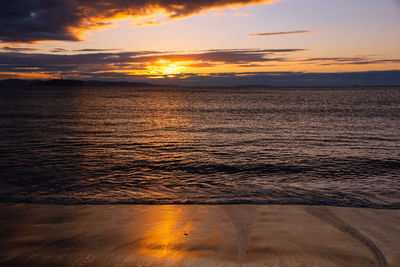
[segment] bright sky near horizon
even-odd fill
[[[38,1],[16,0],[0,12],[0,78],[51,78],[60,75],[71,78],[123,80],[162,80],[169,77],[192,80],[199,76],[215,75],[219,73],[229,73],[237,75],[271,72],[356,72],[400,69],[400,0],[279,0],[273,1],[219,0],[201,1],[153,0],[145,1],[123,0],[114,1],[68,0],[42,0]]]

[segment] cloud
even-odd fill
[[[13,0],[4,4],[0,10],[0,41],[7,42],[31,42],[43,40],[52,40],[75,41],[80,40],[80,34],[82,31],[110,24],[110,20],[117,18],[126,17],[136,18],[141,17],[149,17],[149,22],[160,22],[160,19],[153,16],[158,13],[163,13],[163,20],[168,20],[190,16],[198,14],[207,10],[226,7],[255,4],[270,3],[275,0],[207,0],[203,1],[193,0],[101,0]]]
[[[129,79],[144,77],[165,77],[191,71],[198,71],[202,68],[247,67],[261,67],[279,62],[285,62],[289,61],[286,55],[303,51],[302,49],[227,49],[186,52],[143,51],[127,52],[96,52],[102,49],[98,49],[94,51],[91,50],[79,53],[67,53],[63,50],[60,50],[60,54],[48,53],[40,53],[4,52],[0,52],[0,75],[3,77],[34,77],[38,78],[47,77],[58,77],[61,73],[65,78],[86,79]]]
[[[79,79],[87,79],[125,81],[144,81],[162,84],[175,84],[197,86],[225,86],[248,85],[303,86],[336,85],[400,85],[400,71],[382,71],[335,73],[274,72],[252,72],[198,73],[191,71],[187,73],[177,73],[170,75],[163,73],[149,73],[149,67],[157,67],[162,68],[162,61],[169,57],[178,57],[184,60],[185,67],[206,68],[227,64],[235,64],[240,67],[260,67],[282,62],[298,63],[298,61],[285,58],[281,54],[299,52],[295,49],[289,51],[281,50],[268,50],[242,49],[240,50],[214,50],[189,53],[182,53],[151,51],[123,52],[113,53],[91,53],[59,55],[53,54],[9,52],[0,52],[0,78],[23,78],[30,79],[59,77],[60,73],[64,78]],[[303,62],[317,62],[333,60],[332,58],[310,58]],[[255,55],[259,55],[256,62],[252,63]],[[394,61],[390,59],[381,59],[381,61]],[[340,61],[347,58],[334,58]],[[161,79],[152,79],[156,77]]]
[[[53,48],[55,49],[51,49],[50,52],[55,53],[72,53],[89,52],[104,52],[113,51],[117,51],[120,49],[98,49],[94,48],[80,49],[73,49],[57,48]],[[22,49],[19,51],[23,51]],[[39,50],[38,48],[37,50]]]
[[[277,61],[284,61],[287,59],[283,57],[277,57],[274,55],[285,53],[291,53],[303,51],[303,49],[245,49],[239,50],[235,49],[233,50],[228,49],[224,50],[212,50],[195,53],[167,54],[160,54],[149,56],[145,56],[135,59],[142,62],[149,62],[153,61],[164,60],[186,62],[192,61],[199,62],[209,62],[227,64],[238,64],[258,62]]]
[[[362,86],[396,86],[400,85],[400,70],[393,70],[391,71],[374,71],[356,72],[334,73],[315,73],[293,72],[255,72],[233,73],[221,73],[202,76],[195,74],[185,74],[187,78],[183,80],[178,76],[160,82],[171,84],[177,84],[197,86],[228,86],[251,85],[291,86],[351,86],[356,84]]]
[[[87,53],[73,54],[57,54],[35,53],[7,52],[0,53],[0,60],[2,68],[10,70],[24,66],[30,68],[34,66],[41,70],[66,69],[89,68],[94,71],[118,69],[122,66],[132,69],[139,65],[142,69],[144,65],[152,65],[158,62],[163,61],[187,63],[190,66],[205,67],[217,64],[246,64],[258,62],[280,62],[288,60],[282,55],[304,51],[301,49],[240,49],[210,50],[186,53],[172,52],[148,51],[124,52],[106,52],[88,53],[89,51],[84,49]]]
[[[35,48],[21,47],[14,47],[4,46],[0,48],[1,50],[5,51],[18,52],[22,52],[35,51],[40,50]]]
[[[70,50],[63,48],[55,48],[51,50],[50,51],[50,52],[57,53],[70,52]]]
[[[83,52],[97,52],[110,51],[114,51],[119,49],[76,49],[78,50],[74,50],[72,51]]]
[[[46,77],[56,77],[60,74],[67,78],[90,79],[100,79],[129,80],[139,78],[148,78],[152,76],[165,77],[171,76],[201,80],[194,72],[199,72],[212,78],[214,70],[218,73],[226,69],[241,70],[255,68],[258,70],[296,64],[331,65],[339,64],[344,65],[389,64],[400,63],[400,59],[392,58],[380,58],[369,56],[345,57],[329,57],[298,59],[291,58],[291,55],[305,51],[301,49],[222,49],[186,52],[164,51],[131,51],[125,52],[102,49],[61,50],[57,53],[45,53],[33,51],[21,52],[12,50],[8,51],[3,49],[0,53],[0,77],[13,77],[17,75],[21,77],[30,77],[34,75]],[[248,76],[247,72],[237,75]]]
[[[302,34],[313,33],[312,31],[298,30],[296,31],[279,32],[261,33],[254,33],[247,35],[250,36],[256,37],[265,36],[274,36],[285,35]]]
[[[338,65],[364,65],[375,64],[396,63],[400,63],[400,59],[385,59],[370,57],[324,57],[322,58],[310,58],[302,60],[300,60],[304,63],[309,63],[316,64],[316,63],[323,66]]]

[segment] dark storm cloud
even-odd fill
[[[256,37],[265,36],[272,36],[287,35],[300,34],[313,33],[312,31],[298,30],[297,31],[293,31],[279,32],[261,33],[253,33],[248,35],[251,36]]]
[[[156,10],[162,10],[168,19],[184,17],[196,14],[208,9],[238,5],[244,5],[260,3],[271,2],[271,0],[206,0],[202,1],[194,0],[188,0],[184,1],[178,0],[13,0],[3,4],[0,10],[0,41],[7,42],[28,42],[44,40],[62,40],[75,41],[79,40],[79,32],[98,26],[107,25],[107,21],[118,16],[129,16],[133,17],[146,15],[150,15]]]
[[[0,40],[7,42],[25,42],[41,40],[77,40],[77,37],[70,31],[70,27],[75,27],[79,26],[82,20],[78,14],[78,7],[76,1],[56,0],[13,0],[3,4],[0,10]]]

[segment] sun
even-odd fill
[[[180,74],[186,67],[182,65],[184,63],[178,62],[172,62],[168,60],[160,59],[151,65],[147,67],[149,70],[150,74],[155,75],[173,75]]]

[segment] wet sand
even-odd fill
[[[0,266],[253,266],[400,266],[400,210],[384,210],[313,206],[245,205],[223,205],[219,206],[185,205],[174,206],[170,205],[149,206],[143,205],[113,205],[81,206],[16,204],[0,204]]]

